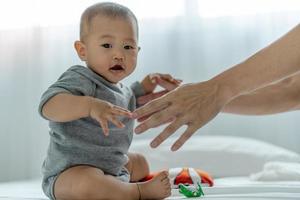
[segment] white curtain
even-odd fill
[[[8,16],[1,16],[0,39],[0,146],[0,181],[29,178],[40,176],[40,168],[46,152],[49,138],[47,122],[38,115],[37,108],[41,94],[64,71],[71,65],[80,64],[73,48],[73,43],[78,37],[78,25],[79,17],[83,9],[96,1],[45,1],[30,0],[24,1],[7,1],[0,1],[1,12]],[[124,80],[126,84],[142,79],[144,75],[153,72],[169,73],[181,79],[186,83],[206,80],[246,58],[282,35],[300,22],[300,6],[294,6],[295,1],[253,1],[249,0],[241,1],[251,9],[247,9],[238,1],[186,0],[150,1],[124,0],[119,2],[129,7],[138,15],[140,27],[140,43],[141,49],[137,69],[131,76]],[[300,112],[292,112],[273,116],[251,117],[221,114],[215,119],[203,128],[199,130],[197,134],[212,134],[235,135],[256,138],[274,143],[291,149],[300,152],[299,123]],[[158,128],[136,138],[152,138],[163,128]],[[180,134],[184,129],[180,129],[176,135]],[[279,6],[281,11],[276,10]]]

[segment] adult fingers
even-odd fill
[[[167,109],[161,110],[151,115],[150,117],[135,128],[135,133],[138,134],[143,132],[149,129],[149,128],[153,128],[158,126],[161,125],[162,122],[166,122],[167,121],[175,115],[176,114],[172,114],[172,112],[169,108],[165,108]]]
[[[147,115],[137,119],[138,122],[142,122],[148,119],[153,113],[148,115]]]
[[[184,125],[183,123],[178,120],[175,120],[164,129],[151,143],[150,145],[152,148],[156,148],[158,146],[169,137],[175,132],[183,125]]]
[[[176,151],[191,137],[195,132],[198,128],[195,127],[190,125],[185,131],[173,145],[172,145],[171,149],[172,151]]]
[[[152,113],[162,110],[170,105],[170,104],[167,100],[159,98],[157,99],[156,99],[147,103],[147,104],[137,109],[133,112],[134,118],[140,118],[144,116],[146,116]]]

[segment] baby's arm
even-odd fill
[[[125,109],[102,100],[87,96],[77,96],[70,94],[65,93],[61,93],[56,95],[47,101],[43,107],[42,112],[44,116],[53,121],[60,122],[65,122],[74,120],[86,117],[91,117],[97,121],[98,121],[103,130],[104,134],[109,135],[108,122],[109,120],[119,128],[124,128],[124,124],[120,122],[116,117],[119,116],[131,117],[131,112]]]
[[[89,115],[89,107],[91,99],[91,97],[85,96],[78,96],[66,93],[60,93],[49,99],[45,104],[42,109],[42,114],[47,118],[53,121],[60,122],[66,122],[90,116]]]
[[[245,94],[237,97],[230,102],[223,108],[222,112],[249,115],[258,115],[271,114],[290,111],[292,110],[296,110],[300,109],[300,97],[299,93],[300,83],[300,74],[291,77],[283,80],[274,84],[272,84],[254,91],[248,94]]]

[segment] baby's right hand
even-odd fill
[[[123,128],[126,126],[116,118],[118,117],[116,116],[123,116],[127,117],[132,118],[132,113],[129,111],[121,107],[112,104],[106,101],[101,100],[94,98],[90,100],[89,109],[89,113],[90,117],[91,117],[97,121],[98,121],[103,130],[105,136],[108,136],[109,134],[108,121],[112,122],[114,124],[119,128]]]

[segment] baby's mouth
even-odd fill
[[[119,72],[120,72],[124,70],[124,67],[121,65],[115,65],[109,69],[110,71]]]

